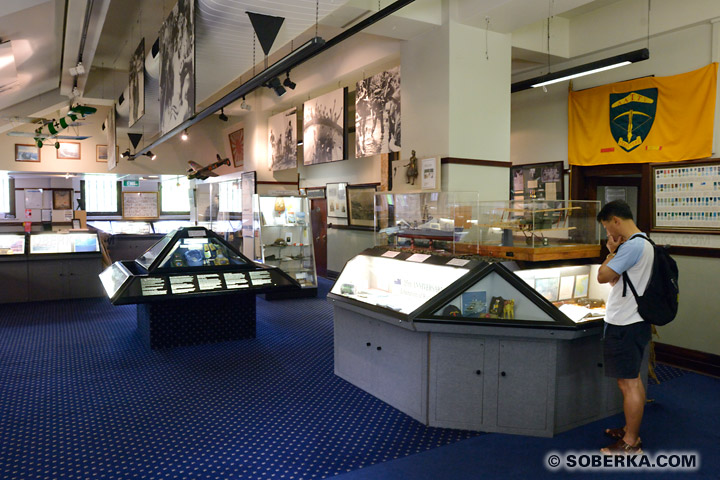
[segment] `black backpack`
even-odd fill
[[[654,256],[651,275],[644,294],[639,296],[628,276],[627,272],[623,272],[623,298],[626,294],[627,286],[629,286],[637,302],[639,315],[648,323],[661,326],[667,324],[673,320],[677,314],[679,297],[678,269],[675,261],[668,253],[665,247],[656,245],[652,240],[643,235],[638,235],[653,244]]]

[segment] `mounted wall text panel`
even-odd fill
[[[720,231],[720,162],[716,162],[686,164],[675,166],[653,166],[653,188],[654,196],[653,229],[664,230],[697,231]]]
[[[158,200],[158,192],[122,192],[122,214],[124,219],[155,219],[159,217]]]

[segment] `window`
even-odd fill
[[[176,213],[190,213],[189,188],[189,182],[187,178],[183,176],[163,176],[161,182],[161,214]]]
[[[114,176],[100,176],[96,177],[89,177],[84,180],[83,185],[83,196],[85,204],[85,208],[88,213],[112,213],[116,214],[119,213],[119,206],[118,183]]]
[[[218,184],[219,188],[219,213],[228,212],[242,212],[240,181],[233,181],[231,182],[225,182]]]
[[[12,182],[12,179],[5,174],[0,174],[0,213],[7,214],[14,214],[14,190]]]

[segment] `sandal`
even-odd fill
[[[621,439],[625,436],[625,432],[624,428],[612,428],[604,430],[604,433],[606,436],[616,440]]]
[[[605,455],[627,455],[642,454],[642,443],[640,437],[635,445],[630,445],[625,442],[621,437],[617,442],[600,450]]]

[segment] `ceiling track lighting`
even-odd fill
[[[292,81],[289,77],[289,71],[287,71],[286,74],[286,78],[283,82],[283,84],[284,86],[289,88],[292,90],[294,90],[296,86],[296,83]]]
[[[282,85],[278,77],[274,77],[266,83],[265,87],[272,89],[278,97],[282,97],[287,91]]]
[[[219,116],[219,119],[222,121],[226,122],[230,119],[224,114],[224,108],[221,108],[221,112]]]
[[[241,109],[245,110],[250,111],[252,107],[248,104],[246,103],[245,96],[242,97],[242,102],[240,106]]]
[[[150,151],[147,151],[144,155],[148,157],[152,160],[154,161],[157,157],[158,156],[154,154]]]
[[[182,132],[181,137],[181,138],[183,141],[187,141],[189,137],[188,136],[187,129],[186,129]]]
[[[69,68],[69,72],[73,77],[78,76],[84,75],[86,72],[84,67],[81,61],[79,61],[75,67],[71,67]]]
[[[578,66],[513,83],[511,86],[511,93],[532,88],[540,87],[592,74],[649,59],[649,48],[641,49]]]
[[[129,149],[125,149],[127,150],[120,154],[120,156],[122,159],[126,159],[129,161],[133,161],[136,159],[135,158],[131,153]]]

